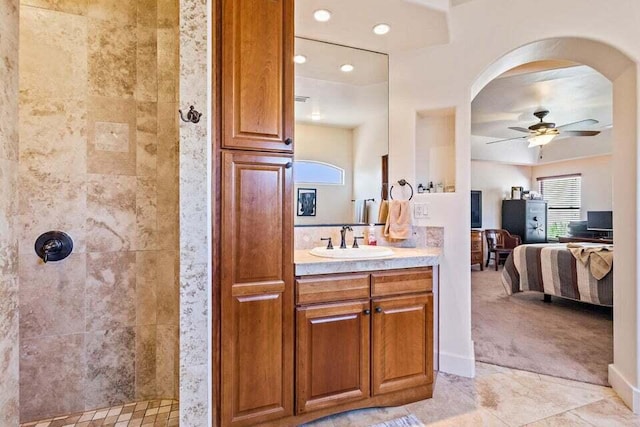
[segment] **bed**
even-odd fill
[[[506,260],[501,279],[506,291],[510,295],[517,292],[530,291],[537,291],[546,294],[604,306],[613,306],[613,267],[601,280],[597,280],[590,271],[589,267],[584,265],[575,258],[565,244],[530,244],[516,247]]]

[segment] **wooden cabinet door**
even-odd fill
[[[291,415],[293,411],[293,248],[292,176],[289,157],[238,152],[222,152],[222,210],[220,260],[221,264],[221,323],[222,355],[221,363],[222,379],[221,416],[223,425],[250,425]]]
[[[379,395],[390,392],[429,384],[433,382],[433,319],[433,297],[431,293],[416,296],[378,299],[373,299],[372,326],[373,330],[372,337],[372,395]]]
[[[222,23],[222,108],[223,148],[235,148],[251,150],[293,152],[293,86],[294,82],[293,53],[293,0],[223,0]]]
[[[369,397],[370,323],[370,301],[355,301],[353,302],[303,307],[297,309],[297,328],[296,377],[297,413],[299,414],[367,398]]]

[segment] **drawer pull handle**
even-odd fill
[[[375,313],[381,313],[383,311],[381,307],[376,307],[375,311],[377,312]]]
[[[293,142],[292,138],[286,138],[284,142],[285,142],[285,145],[291,145]]]
[[[367,309],[366,309],[363,311],[364,315],[369,315],[371,314],[371,310]]]

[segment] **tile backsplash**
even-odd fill
[[[390,241],[383,236],[384,225],[375,226],[377,245],[383,246],[413,248],[432,247],[443,247],[444,243],[444,227],[413,226],[413,233],[410,239],[399,241]],[[340,244],[340,225],[333,226],[301,227],[295,227],[294,236],[294,244],[296,250],[303,249],[310,249],[314,247],[326,245],[320,238],[331,237],[335,246]],[[367,240],[369,227],[367,224],[362,226],[352,226],[354,231],[347,234],[347,244],[351,246],[353,242],[353,236],[363,236],[365,244]]]

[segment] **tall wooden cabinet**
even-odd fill
[[[214,423],[224,426],[251,426],[293,415],[293,342],[294,322],[293,285],[293,182],[292,178],[293,128],[293,0],[216,0],[218,16],[216,32],[218,36],[215,90],[220,103],[214,105],[218,135],[215,139],[214,194],[219,204],[214,212],[214,238],[220,241],[214,248],[214,310],[219,309],[219,319],[214,332],[218,361],[216,395],[219,419]]]
[[[290,158],[278,155],[224,151],[222,155],[222,179],[221,266],[222,388],[222,413],[223,425],[254,425],[259,422],[291,415],[293,408],[293,321],[292,284],[293,276],[292,253],[292,175]]]
[[[222,80],[223,148],[265,151],[293,152],[293,129],[294,125],[293,100],[294,71],[293,62],[293,0],[222,0]]]

